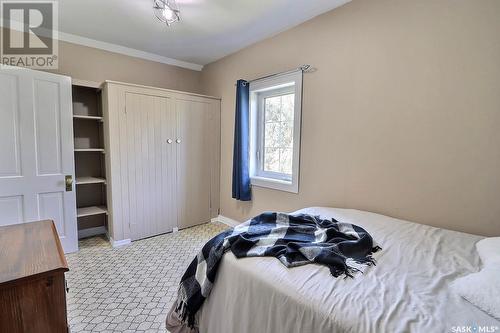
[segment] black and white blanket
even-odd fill
[[[221,233],[206,243],[187,269],[181,279],[178,292],[178,297],[167,317],[167,328],[172,332],[184,333],[197,331],[195,316],[212,289],[220,262],[224,253],[230,249],[237,258],[263,256],[272,256],[277,258],[287,267],[293,267],[313,263],[327,266],[334,277],[344,276],[353,278],[353,273],[360,271],[365,267],[376,264],[371,254],[380,249],[374,242],[369,233],[361,227],[348,223],[339,222],[334,219],[328,220],[309,215],[290,215],[283,213],[275,213],[267,212],[255,217],[248,222]]]

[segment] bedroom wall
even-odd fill
[[[500,82],[500,19],[500,1],[494,0],[404,0],[355,0],[339,8],[209,65],[202,72],[203,93],[222,97],[221,182],[221,214],[241,221],[264,210],[290,211],[307,206],[330,206],[362,209],[435,226],[484,235],[500,236]],[[252,202],[244,203],[231,199],[232,148],[234,124],[235,90],[234,83],[238,78],[250,79],[292,68],[305,63],[313,64],[318,70],[304,76],[303,111],[300,186],[299,195],[254,186]]]
[[[202,91],[200,83],[201,72],[161,63],[142,59],[76,44],[60,41],[59,44],[59,68],[51,72],[70,76],[77,79],[97,82],[101,82],[105,80],[112,80],[158,87],[198,93]],[[0,36],[2,29],[0,28]]]
[[[197,93],[201,92],[200,78],[201,72],[179,67],[119,54],[75,44],[64,42],[60,42],[59,47],[59,68],[56,73],[68,75],[83,80],[87,80],[100,82],[106,80],[112,80],[178,90]]]

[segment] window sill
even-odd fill
[[[298,184],[291,181],[287,181],[269,178],[253,176],[251,178],[251,185],[259,187],[268,188],[294,193],[298,193]]]

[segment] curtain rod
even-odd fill
[[[276,76],[288,74],[297,71],[307,72],[312,71],[313,67],[309,64],[305,64],[293,69],[289,70],[264,76],[250,80],[246,81],[249,83],[259,80],[264,79],[270,78]]]

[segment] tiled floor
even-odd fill
[[[210,223],[173,233],[134,242],[131,245],[113,249],[103,237],[94,237],[80,241],[80,252],[67,255],[70,270],[67,274],[69,291],[68,298],[68,316],[71,332],[165,332],[165,316],[176,296],[178,282],[185,269],[204,243],[219,232],[225,229],[226,225]]]

